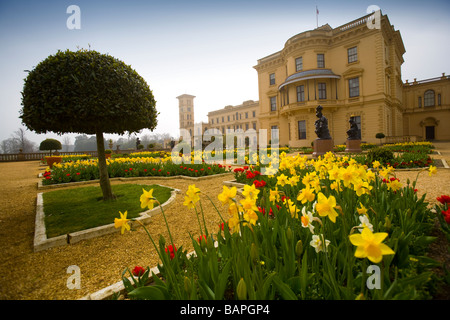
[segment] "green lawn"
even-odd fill
[[[103,201],[100,186],[85,187],[73,189],[52,191],[43,193],[45,220],[46,229],[48,238],[113,223],[115,217],[120,218],[119,211],[123,212],[128,211],[127,218],[135,218],[139,216],[139,213],[148,210],[140,208],[140,198],[143,188],[148,191],[153,188],[153,195],[160,203],[164,203],[170,198],[172,189],[154,185],[150,185],[146,186],[133,184],[112,185],[113,192],[117,197],[117,201],[107,202]]]

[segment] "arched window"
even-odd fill
[[[424,107],[436,106],[435,105],[435,92],[432,90],[426,90],[424,94]]]

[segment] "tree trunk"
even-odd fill
[[[112,192],[112,190],[109,178],[106,161],[103,134],[104,133],[100,131],[96,131],[96,138],[98,158],[98,165],[100,177],[100,185],[102,190],[103,196],[103,200],[106,201],[114,200],[116,198]]]

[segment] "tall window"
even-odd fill
[[[353,79],[349,79],[349,97],[358,97],[359,95],[359,78],[351,78]]]
[[[275,139],[275,141],[278,140],[279,137],[278,128],[275,124],[275,126],[271,126],[271,137],[272,143]]]
[[[256,113],[257,112],[253,111],[252,112],[253,117],[256,117]]]
[[[297,102],[301,102],[305,101],[304,86],[305,85],[299,85],[301,86],[297,86]]]
[[[276,111],[277,107],[276,102],[276,96],[272,97],[270,99],[270,107],[271,109],[269,110],[273,111]]]
[[[418,108],[421,108],[422,106],[422,99],[419,95],[418,100]]]
[[[274,85],[275,83],[275,74],[273,73],[269,75],[269,79],[270,85]]]
[[[323,68],[325,67],[324,54],[317,54],[317,67],[319,68]]]
[[[299,140],[306,139],[306,121],[304,120],[300,120],[302,121],[298,121],[298,138]]]
[[[424,94],[424,107],[428,107],[436,105],[435,104],[435,94],[433,90],[426,90]]]
[[[441,94],[439,94],[437,95],[438,99],[438,106],[441,106]]]
[[[303,64],[302,57],[298,57],[300,58],[296,58],[295,62],[296,64],[296,72],[301,71],[302,71],[303,67]]]
[[[357,47],[352,47],[347,50],[348,52],[348,63],[354,62],[358,60],[357,53]]]
[[[319,99],[326,99],[326,83],[319,83],[318,85]]]

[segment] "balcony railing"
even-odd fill
[[[359,26],[363,24],[367,24],[368,21],[372,21],[374,19],[375,15],[372,13],[370,14],[365,16],[361,18],[348,23],[339,27],[339,31],[345,31],[355,27]]]

